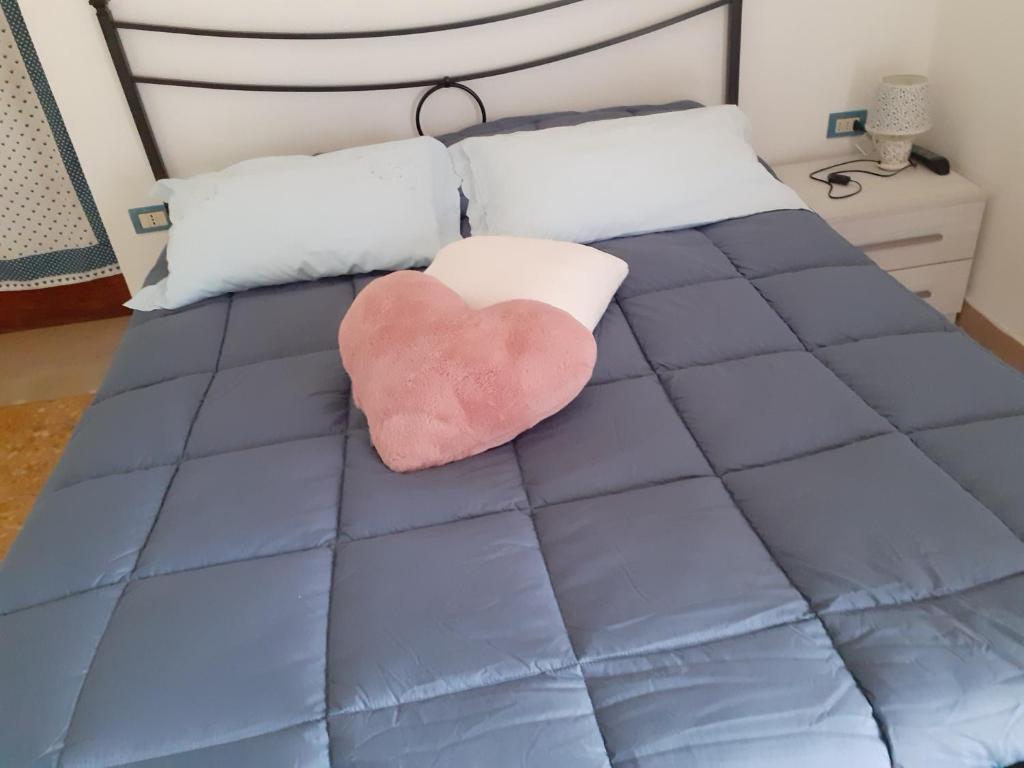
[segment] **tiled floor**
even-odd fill
[[[60,456],[73,429],[103,378],[126,326],[128,317],[117,318],[0,335],[0,560],[4,557],[43,485]]]
[[[109,319],[0,334],[0,405],[50,399],[93,392],[97,389],[104,376],[128,322],[128,316]]]
[[[0,560],[4,557],[32,506],[37,495],[63,451],[75,425],[93,397],[90,393],[52,400],[32,402],[18,405],[0,406],[0,531]]]

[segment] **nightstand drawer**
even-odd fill
[[[971,269],[971,260],[959,261],[892,271],[891,275],[906,287],[920,296],[936,309],[951,319],[961,310]]]
[[[859,247],[880,266],[887,271],[899,270],[972,258],[982,219],[985,202],[975,202],[953,206],[877,215],[869,218],[855,218],[830,222],[835,229],[853,244]]]

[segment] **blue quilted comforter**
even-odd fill
[[[597,330],[599,358],[592,382],[572,405],[510,444],[442,468],[405,475],[389,473],[373,451],[335,347],[338,321],[370,275],[250,291],[176,311],[135,317],[105,382],[0,573],[0,765],[89,766],[644,766],[993,766],[1024,758],[1024,379],[982,350],[808,212],[794,210],[598,244],[629,262],[630,274]]]

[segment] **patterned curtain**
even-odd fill
[[[119,273],[117,262],[72,145],[26,29],[16,0],[0,0],[0,145],[0,291],[32,289],[84,281]]]

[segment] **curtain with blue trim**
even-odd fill
[[[81,282],[119,273],[118,265],[82,170],[15,0],[0,0],[3,15],[0,19],[0,290],[24,290]]]

